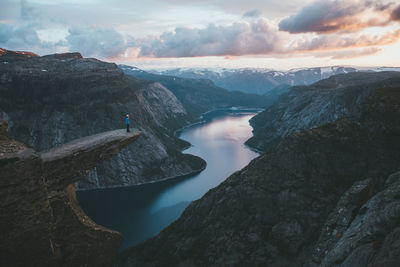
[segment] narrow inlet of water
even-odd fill
[[[207,163],[206,169],[197,175],[183,179],[179,179],[144,185],[118,188],[82,191],[77,192],[78,201],[87,215],[99,224],[122,233],[125,239],[121,247],[124,250],[158,234],[165,227],[178,218],[191,201],[201,198],[209,190],[217,186],[236,171],[242,169],[253,159],[259,155],[244,145],[245,141],[252,136],[252,129],[248,121],[257,113],[254,111],[227,110],[223,111],[214,111],[204,115],[205,123],[191,126],[183,130],[179,137],[191,143],[191,147],[183,152],[198,156],[204,159]]]

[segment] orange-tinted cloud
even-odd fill
[[[381,1],[361,0],[317,0],[307,5],[297,13],[289,17],[282,20],[279,24],[279,30],[294,33],[303,33],[314,32],[318,33],[347,32],[352,32],[361,30],[370,27],[387,25],[396,18],[397,13],[393,13],[394,7],[394,3],[382,4]]]
[[[200,29],[179,28],[172,32],[165,32],[158,37],[142,40],[138,40],[134,43],[140,48],[139,57],[183,57],[216,56],[272,55],[278,56],[309,52],[318,52],[351,50],[357,48],[368,48],[357,52],[358,56],[367,55],[378,51],[378,47],[374,49],[370,47],[382,46],[392,44],[398,41],[400,37],[400,30],[388,32],[391,27],[383,29],[384,34],[363,33],[362,29],[378,26],[384,26],[400,18],[400,6],[375,0],[317,0],[303,8],[300,12],[280,22],[279,29],[266,19],[262,18],[256,21],[246,22],[237,22],[230,25],[222,26],[210,25],[206,28]],[[291,35],[286,32],[295,33],[303,32],[307,34]],[[316,32],[312,35],[308,32]],[[339,53],[335,56],[339,58]]]
[[[137,57],[188,57],[211,56],[233,56],[256,55],[287,55],[308,52],[316,52],[346,50],[357,48],[364,48],[389,45],[397,42],[400,38],[400,29],[382,34],[358,33],[340,33],[317,35],[304,34],[302,35],[292,35],[280,31],[274,27],[265,19],[261,19],[255,22],[246,22],[236,23],[226,26],[219,26],[211,25],[204,29],[193,29],[183,28],[177,29],[173,32],[166,32],[158,37],[152,37],[152,39],[136,40],[135,43],[140,51]],[[373,51],[370,49],[363,52],[365,56],[367,51]]]
[[[313,56],[318,57],[329,57],[333,59],[348,59],[355,58],[372,55],[376,54],[382,51],[382,49],[378,47],[367,47],[369,48],[353,49],[341,50],[335,51],[321,52],[313,53]]]
[[[319,36],[309,39],[305,38],[303,39],[299,39],[292,43],[291,48],[290,46],[289,51],[313,51],[336,50],[354,48],[368,47],[375,46],[382,46],[392,44],[396,42],[400,39],[400,30],[395,30],[397,31],[389,32],[383,35],[367,35],[369,34],[354,35],[354,34],[345,36],[339,35],[325,35]]]

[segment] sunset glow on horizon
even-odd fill
[[[103,60],[137,66],[145,69],[181,67],[268,68],[285,70],[295,68],[343,65],[350,66],[378,66],[399,67],[400,51],[400,0],[283,0],[278,2],[270,0],[227,1],[219,0],[150,0],[145,2],[120,0],[115,1],[69,0],[55,1],[43,0],[3,0],[0,15],[0,47],[11,50],[31,51],[40,55],[67,52],[80,52],[85,57],[94,57]]]

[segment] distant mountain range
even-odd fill
[[[137,78],[160,83],[172,92],[182,104],[189,113],[198,116],[199,113],[203,113],[218,108],[223,108],[235,106],[238,107],[244,107],[265,108],[273,103],[276,97],[272,97],[268,95],[263,96],[241,92],[233,92],[219,86],[209,79],[199,78],[185,78],[172,75],[156,74],[142,70],[138,68],[125,65],[119,65],[119,68],[127,75]],[[283,90],[277,90],[277,95],[279,95],[285,91]]]
[[[219,68],[210,69],[200,68],[181,68],[161,70],[147,70],[151,73],[174,76],[183,78],[208,79],[212,81],[218,86],[233,91],[239,91],[248,93],[263,94],[269,94],[271,90],[283,85],[291,86],[300,85],[310,85],[320,80],[325,79],[337,74],[342,74],[354,72],[369,72],[392,71],[400,71],[400,68],[388,67],[355,67],[334,66],[330,67],[324,67],[310,68],[294,69],[287,71],[280,71],[268,69],[246,68],[235,69]]]

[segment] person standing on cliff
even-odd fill
[[[130,132],[130,121],[129,114],[127,114],[125,120],[126,124],[126,128],[127,132]]]

